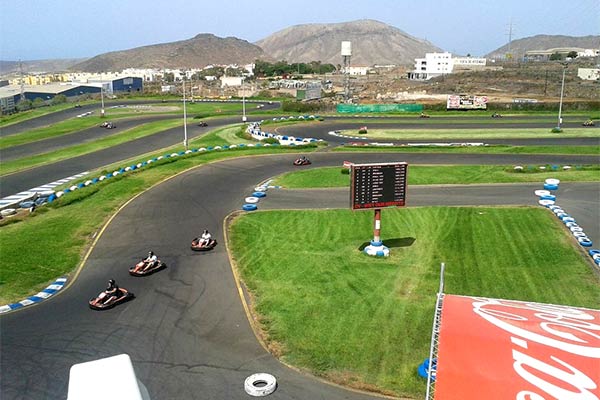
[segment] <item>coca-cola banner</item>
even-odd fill
[[[443,302],[437,359],[437,371],[435,385],[435,400],[508,400],[600,400],[600,310],[518,301],[445,295]]]

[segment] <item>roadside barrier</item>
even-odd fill
[[[0,306],[0,314],[10,311],[22,308],[32,304],[38,303],[50,297],[62,289],[65,284],[67,280],[66,278],[57,278],[54,283],[50,285],[40,292],[33,296],[31,296],[19,302],[6,305]]]
[[[556,200],[556,195],[549,194],[551,190],[557,190],[560,183],[558,179],[549,178],[544,181],[544,190],[535,190],[534,194],[539,197],[538,204],[547,208],[562,222],[572,235],[581,247],[591,247],[593,244],[592,240],[588,237],[583,228],[577,224],[576,220],[561,207],[555,204]],[[591,249],[588,253],[596,265],[600,267],[600,250]]]

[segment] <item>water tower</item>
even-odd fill
[[[341,52],[343,63],[343,71],[345,75],[344,80],[344,92],[345,102],[348,103],[351,97],[350,94],[350,84],[349,77],[351,58],[352,52],[351,45],[351,41],[341,41]]]

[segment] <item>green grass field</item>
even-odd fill
[[[438,184],[477,184],[500,183],[542,182],[548,178],[557,178],[564,182],[583,181],[600,181],[600,165],[582,167],[578,169],[550,171],[515,172],[511,167],[502,166],[452,165],[447,166],[433,165],[429,166],[421,165],[410,165],[408,172],[408,184],[415,185]],[[348,187],[350,180],[349,174],[343,172],[343,167],[324,167],[290,172],[275,178],[272,185],[281,185],[286,188],[311,188]]]
[[[347,145],[334,148],[333,151],[350,152],[387,152],[410,153],[431,153],[462,154],[560,154],[567,155],[571,154],[576,155],[600,155],[600,145],[592,146],[505,146],[501,145],[479,146],[457,146],[453,147],[423,146],[357,146]]]
[[[446,262],[445,293],[523,300],[598,308],[600,282],[564,228],[545,208],[432,207],[382,210],[382,238],[392,251],[389,258],[382,259],[366,256],[358,250],[372,238],[372,213],[345,210],[321,211],[274,211],[246,214],[235,220],[231,230],[230,241],[234,259],[245,283],[252,293],[253,304],[269,347],[286,362],[342,384],[418,399],[425,394],[425,381],[416,374],[416,367],[428,356],[435,297],[439,282],[439,265]]]

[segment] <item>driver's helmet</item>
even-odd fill
[[[208,234],[208,230],[206,228],[203,232],[203,234]]]
[[[148,256],[151,257],[154,255],[153,251],[149,251]]]
[[[108,282],[108,287],[110,288],[114,288],[116,284],[115,280],[114,279],[110,279]]]

